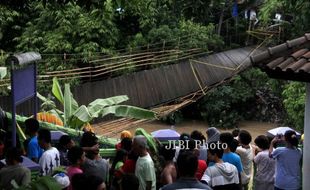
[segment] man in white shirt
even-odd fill
[[[152,159],[147,151],[147,141],[145,137],[141,135],[139,135],[134,137],[133,142],[133,150],[139,157],[136,163],[135,174],[139,181],[139,190],[156,190],[156,179],[154,163]]]
[[[39,164],[41,167],[41,172],[43,176],[52,174],[53,170],[59,166],[60,164],[60,160],[59,151],[55,148],[51,146],[51,134],[49,130],[45,129],[41,129],[38,133],[38,143],[39,145],[44,151],[42,155],[39,160]]]
[[[213,162],[216,163],[212,166],[208,167],[203,176],[201,180],[202,182],[207,184],[213,188],[215,190],[229,189],[230,190],[240,190],[238,172],[237,167],[227,162],[224,163],[222,159],[221,159],[223,155],[224,151],[221,146],[223,145],[215,142],[211,142],[213,143],[209,143],[209,147],[214,147],[208,149],[208,159]]]

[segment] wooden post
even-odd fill
[[[310,150],[309,152],[310,148],[310,83],[307,83],[306,86],[306,100],[305,109],[304,132],[303,151],[303,174],[302,179],[303,177],[302,189],[305,190],[309,190],[310,188]]]

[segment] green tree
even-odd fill
[[[288,114],[288,122],[292,124],[293,126],[294,127],[301,131],[303,131],[304,124],[304,120],[305,100],[306,93],[305,90],[305,84],[300,82],[291,82],[284,86],[283,94],[284,100],[283,98],[284,105]]]

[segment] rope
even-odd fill
[[[195,68],[194,69],[192,62],[191,64],[191,59],[190,61],[190,65],[195,78],[197,83],[198,83],[199,86],[204,95],[206,95],[206,94],[203,88],[199,79],[198,78]]]
[[[237,69],[233,68],[220,65],[211,64],[209,63],[196,60],[191,60],[191,61],[202,64],[214,67],[228,70],[234,71]]]

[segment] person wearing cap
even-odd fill
[[[68,186],[69,188],[70,182],[69,178],[65,173],[61,172],[62,173],[58,173],[53,176],[53,177],[63,190],[67,190]]]
[[[0,170],[0,189],[3,190],[10,190],[14,188],[11,183],[13,179],[17,185],[20,186],[27,185],[31,180],[31,173],[29,169],[21,165],[23,159],[21,156],[21,152],[22,151],[17,148],[11,148],[7,150],[6,158],[6,162],[7,166],[6,166]]]
[[[136,163],[136,165],[135,174],[139,181],[139,190],[156,190],[156,179],[154,163],[147,150],[147,142],[146,138],[142,135],[138,135],[134,137],[133,142],[133,151],[136,152],[139,157]]]
[[[208,139],[207,138],[207,143],[214,142],[216,142],[220,140],[220,134],[219,130],[214,127],[211,127],[207,129],[206,132]]]
[[[132,135],[130,131],[125,130],[124,129],[121,133],[120,137],[121,141],[126,138],[131,139],[132,139]],[[120,141],[119,143],[115,145],[115,147],[118,151],[119,150],[122,148],[122,144]]]

